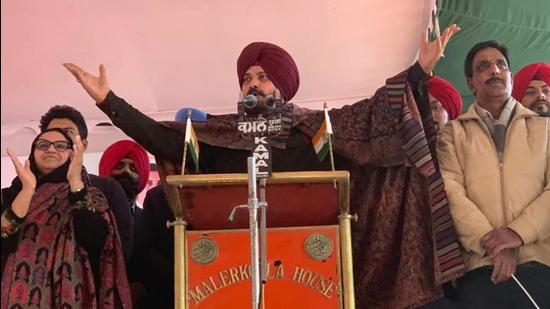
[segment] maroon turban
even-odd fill
[[[138,193],[142,191],[145,187],[149,178],[150,168],[150,164],[148,154],[142,146],[131,140],[123,140],[116,142],[107,148],[104,152],[99,163],[99,172],[100,176],[110,177],[117,164],[124,158],[130,158],[135,164],[137,173],[139,177],[139,186]]]
[[[296,93],[299,87],[300,82],[298,69],[291,55],[283,49],[276,45],[265,42],[254,42],[245,47],[238,58],[237,65],[237,72],[241,89],[243,84],[244,75],[251,66],[261,66],[275,86],[280,92],[282,96],[286,101],[290,101]]]
[[[462,108],[462,100],[461,96],[457,90],[452,84],[445,80],[437,76],[433,76],[433,77],[429,79],[427,83],[428,89],[428,93],[437,99],[441,103],[443,107],[447,112],[449,116],[449,120],[452,120],[456,118],[460,115]]]
[[[539,62],[537,63],[530,64],[524,67],[515,74],[512,95],[517,101],[521,101],[525,95],[527,89],[532,80],[540,80],[544,82],[550,87],[550,65],[543,62]]]

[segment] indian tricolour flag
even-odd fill
[[[325,119],[323,123],[315,135],[312,140],[313,146],[319,161],[323,161],[329,152],[329,137],[333,134],[329,116],[328,111],[325,107],[324,111]]]
[[[199,145],[197,137],[194,130],[192,126],[192,123],[189,116],[187,119],[186,125],[185,142],[188,146],[188,151],[192,158],[194,162],[196,168],[198,171],[199,163]]]

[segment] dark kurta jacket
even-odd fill
[[[116,220],[117,229],[120,237],[126,263],[128,263],[133,250],[134,242],[133,220],[126,195],[118,182],[112,178],[89,174],[91,183],[91,185],[99,189],[105,196]]]
[[[408,70],[388,80],[383,88],[379,89],[374,96],[351,105],[329,111],[334,133],[334,147],[336,168],[350,170],[352,189],[350,203],[352,213],[359,214],[359,221],[352,226],[355,290],[357,308],[393,308],[416,307],[441,297],[439,284],[459,276],[464,270],[444,191],[435,156],[435,131],[427,98],[425,82],[427,77],[417,63]],[[115,125],[142,145],[173,173],[181,166],[185,124],[179,123],[164,124],[156,122],[132,107],[110,91],[105,101],[98,105],[111,119]],[[247,144],[236,131],[238,115],[209,115],[209,121],[193,124],[200,143],[200,172],[208,173],[246,172],[246,158],[250,153]],[[310,141],[324,120],[323,112],[308,110],[292,104],[292,127],[287,142],[272,149],[272,171],[330,170],[329,160],[318,162]]]
[[[143,252],[140,253],[144,260],[144,282],[146,286],[147,296],[145,307],[150,308],[174,308],[174,242],[173,229],[166,229],[166,221],[172,222],[175,218],[169,204],[162,187],[159,185],[147,191],[143,206]]]

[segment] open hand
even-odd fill
[[[63,63],[63,65],[76,79],[82,86],[86,91],[96,102],[96,103],[100,103],[104,101],[110,89],[108,83],[105,68],[102,63],[99,67],[99,76],[95,76],[85,71],[78,66],[72,63]]]
[[[453,35],[461,29],[456,24],[452,24],[446,28],[442,34],[433,41],[431,42],[428,41],[428,31],[426,31],[421,38],[419,54],[418,62],[426,74],[431,74],[436,65],[442,56],[444,52],[446,46],[448,42]]]
[[[37,181],[36,177],[30,168],[30,163],[27,159],[23,165],[14,153],[7,147],[6,151],[12,162],[15,168],[18,177],[22,184],[22,188],[35,191]]]

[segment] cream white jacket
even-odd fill
[[[489,130],[472,105],[468,111],[446,125],[441,131],[438,142],[438,157],[450,206],[450,211],[463,247],[463,254],[469,270],[493,263],[490,257],[484,257],[485,252],[480,243],[481,237],[495,228],[508,227],[516,231],[525,243],[518,251],[519,263],[530,261],[538,261],[550,267],[550,118],[541,117],[516,102],[514,113],[507,129],[503,158],[500,159]]]

